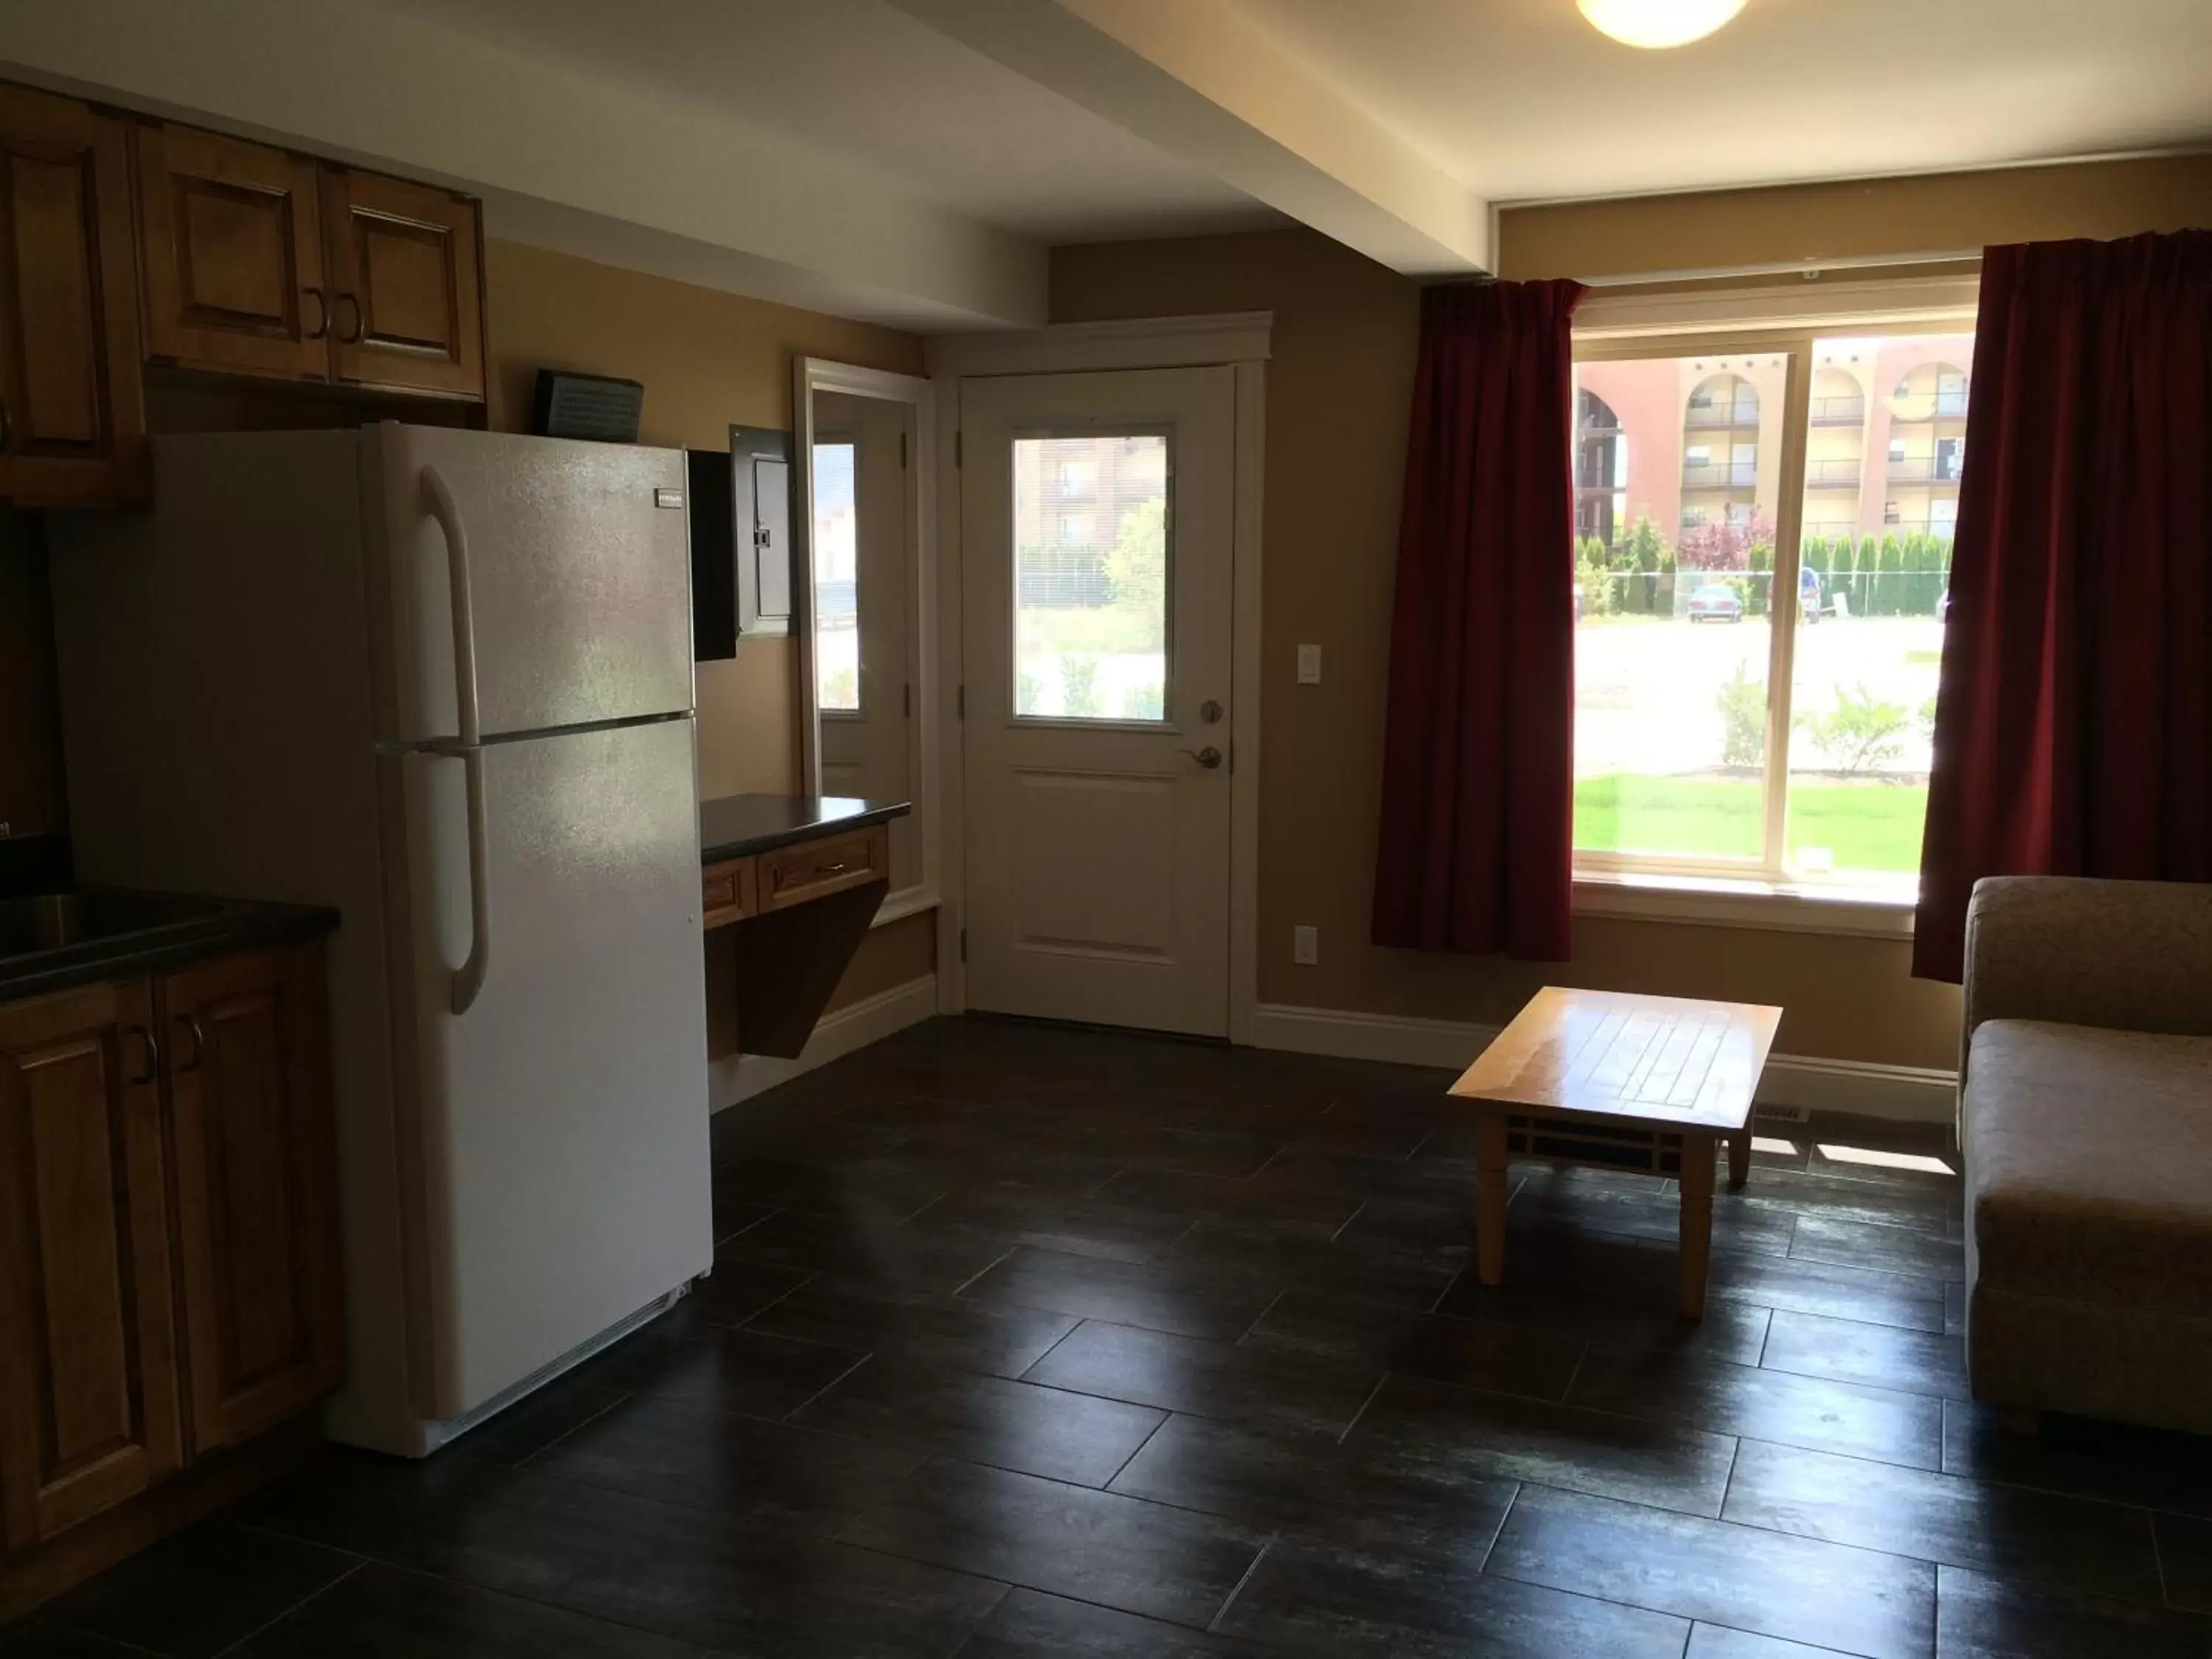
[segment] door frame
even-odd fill
[[[961,942],[965,905],[964,643],[962,634],[965,562],[961,512],[961,393],[963,381],[988,377],[1226,366],[1234,371],[1232,514],[1231,704],[1227,738],[1231,761],[1229,1041],[1245,1047],[1258,1044],[1257,908],[1262,673],[1261,617],[1267,362],[1271,356],[1272,312],[1254,312],[1055,325],[1031,331],[934,337],[926,343],[926,362],[934,386],[939,428],[952,440],[938,447],[939,659],[955,670],[940,677],[939,822],[944,843],[937,958],[939,1012],[957,1014],[969,1006]]]

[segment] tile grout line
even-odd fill
[[[1095,1489],[1101,1492],[1112,1492],[1113,1485],[1158,1435],[1178,1413],[1153,1407],[1163,1411],[1161,1419],[1120,1463],[1109,1477]],[[1127,1498],[1135,1495],[1115,1492],[1114,1496]]]
[[[1362,1419],[1377,1395],[1390,1379],[1393,1373],[1386,1369],[1358,1410],[1337,1437],[1337,1443],[1340,1446],[1346,1443],[1350,1435]]]
[[[877,1358],[876,1351],[872,1349],[857,1356],[853,1364],[849,1365],[796,1406],[774,1420],[780,1424],[790,1425],[796,1416]]]
[[[1226,1346],[1240,1348],[1282,1300],[1290,1294],[1292,1287],[1286,1283],[1281,1286],[1241,1333]]]
[[[217,1651],[217,1658],[240,1651],[252,1641],[351,1577],[368,1564],[370,1558],[357,1555],[356,1559],[341,1573]]]
[[[1206,1634],[1218,1634],[1221,1623],[1281,1535],[1278,1530],[1270,1534],[1214,1614],[1203,1629]]]
[[[639,1397],[635,1390],[610,1390],[615,1397],[516,1461],[511,1467],[518,1470],[530,1466],[540,1456],[552,1450],[617,1408]]]
[[[1517,1480],[1511,1493],[1476,1568],[1478,1575],[1486,1573],[1489,1562],[1495,1551],[1520,1496],[1527,1483]]]
[[[1061,1317],[1073,1317],[1076,1322],[1058,1337],[1018,1376],[1007,1380],[1027,1382],[1030,1373],[1039,1367],[1071,1338],[1087,1326],[1096,1322],[1086,1316],[1060,1315]],[[1032,1386],[1051,1386],[1033,1383]],[[1065,1390],[1068,1392],[1082,1392],[1079,1390]],[[965,1369],[957,1367],[948,1369]]]

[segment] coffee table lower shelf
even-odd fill
[[[1741,1190],[1748,1178],[1750,1129],[1730,1133],[1672,1129],[1657,1132],[1641,1126],[1529,1116],[1485,1103],[1477,1104],[1475,1146],[1478,1173],[1478,1279],[1483,1285],[1503,1284],[1508,1168],[1515,1158],[1645,1174],[1680,1182],[1679,1306],[1685,1316],[1696,1320],[1703,1316],[1709,1270],[1717,1141],[1728,1141],[1730,1190]]]

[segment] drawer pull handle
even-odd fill
[[[204,1032],[197,1018],[191,1015],[180,1015],[176,1018],[191,1038],[190,1059],[179,1064],[178,1070],[180,1074],[199,1071],[203,1060],[205,1043]]]
[[[142,1074],[125,1077],[125,1082],[133,1086],[149,1085],[154,1082],[160,1068],[161,1054],[159,1044],[152,1031],[144,1025],[133,1024],[125,1027],[126,1035],[136,1035],[144,1045],[145,1066]]]
[[[843,872],[848,866],[846,860],[839,860],[821,867],[823,874],[833,875]]]

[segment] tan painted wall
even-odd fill
[[[645,442],[706,448],[726,446],[730,424],[790,430],[792,361],[807,355],[913,374],[923,371],[921,341],[904,333],[605,266],[559,252],[494,240],[486,247],[493,427],[513,431],[527,426],[536,370],[548,367],[636,379],[647,386],[641,436]],[[799,786],[797,655],[793,641],[781,638],[741,641],[735,659],[697,665],[700,784],[703,794],[795,792]],[[933,969],[935,917],[927,912],[878,929],[865,942],[830,1004],[836,1007]]]
[[[2104,238],[2212,224],[2212,154],[1638,198],[1507,209],[1499,215],[1498,273],[1509,278],[1612,276],[1858,258],[1887,259],[1976,250],[1992,244],[2079,237]]]
[[[1412,283],[1309,232],[1065,248],[1054,252],[1052,306],[1055,322],[1265,308],[1276,315],[1268,386],[1264,571],[1260,995],[1267,1001],[1480,1022],[1502,1021],[1545,981],[1781,1002],[1789,1010],[1779,1046],[1788,1053],[1941,1067],[1955,1062],[1957,992],[1911,980],[1902,943],[1601,919],[1579,921],[1571,964],[1546,965],[1382,950],[1367,944],[1379,794],[1384,695],[1405,429],[1418,338],[1418,291]],[[1321,965],[1298,968],[1291,960],[1291,928],[1297,922],[1321,927]],[[1326,674],[1318,688],[1294,684],[1295,646],[1322,643]]]

